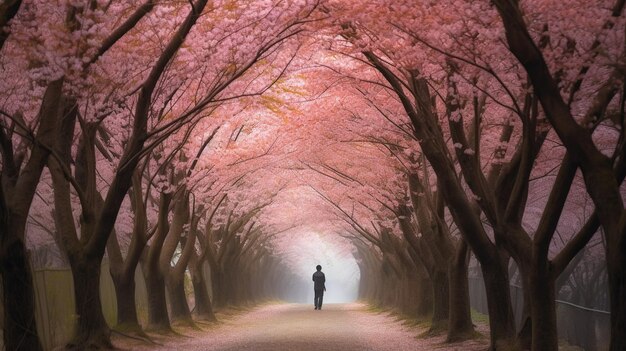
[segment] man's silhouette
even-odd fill
[[[325,285],[325,276],[321,269],[322,269],[321,265],[317,265],[316,268],[317,272],[313,273],[312,279],[314,283],[314,291],[315,295],[314,300],[315,310],[321,310],[323,299],[324,291],[326,290]]]

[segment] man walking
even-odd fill
[[[321,310],[323,299],[324,291],[326,290],[325,285],[325,276],[321,269],[322,269],[321,265],[317,265],[316,268],[317,272],[313,273],[312,279],[314,283],[314,290],[315,296],[314,298],[315,310]]]

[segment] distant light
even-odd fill
[[[341,244],[332,242],[332,238],[328,238],[313,232],[307,232],[294,236],[294,240],[290,240],[288,263],[296,274],[302,277],[302,282],[304,286],[297,290],[301,295],[303,290],[307,296],[294,296],[294,300],[301,301],[313,301],[313,288],[312,275],[315,271],[316,265],[321,265],[326,277],[326,284],[327,290],[324,297],[324,303],[338,303],[351,302],[357,299],[360,273],[356,260],[349,250],[341,246]]]

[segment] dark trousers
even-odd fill
[[[322,289],[314,289],[315,294],[314,301],[315,306],[317,309],[321,309],[323,300],[324,290]]]

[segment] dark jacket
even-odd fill
[[[325,288],[325,277],[324,273],[320,271],[317,271],[313,274],[312,279],[314,283],[314,289],[317,290],[324,290]]]

